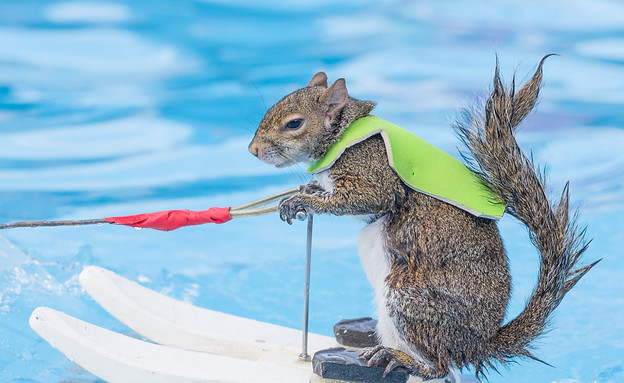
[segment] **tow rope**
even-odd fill
[[[212,223],[221,224],[237,218],[258,216],[272,213],[278,210],[278,204],[266,206],[283,198],[300,192],[300,188],[292,188],[276,194],[234,207],[212,207],[206,210],[196,211],[186,209],[182,210],[170,210],[132,215],[94,219],[42,221],[26,221],[0,224],[0,229],[8,229],[26,227],[65,226],[95,225],[110,224],[130,226],[138,229],[147,228],[163,231],[171,231],[182,227]],[[307,214],[304,210],[297,213],[297,218],[301,220],[305,219]]]

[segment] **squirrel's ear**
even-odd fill
[[[327,75],[323,72],[317,72],[312,78],[308,84],[307,87],[317,86],[321,86],[325,88],[327,88],[328,84],[327,83]]]
[[[348,93],[345,82],[344,78],[340,78],[333,83],[325,92],[324,96],[325,100],[326,112],[326,116],[329,120],[330,124],[335,121],[339,113],[343,108],[346,104],[348,99]]]

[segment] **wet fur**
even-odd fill
[[[507,256],[495,221],[479,218],[453,206],[413,190],[403,183],[388,163],[383,140],[377,135],[347,149],[321,179],[306,186],[301,194],[286,198],[280,204],[281,218],[288,221],[301,209],[318,214],[351,215],[369,215],[369,225],[362,230],[360,253],[367,275],[375,290],[380,320],[378,331],[383,346],[392,350],[377,355],[389,355],[404,364],[414,374],[426,379],[447,375],[450,368],[474,365],[478,375],[484,375],[486,369],[520,356],[533,357],[528,350],[530,343],[543,332],[550,314],[569,290],[593,265],[580,268],[574,267],[587,245],[583,240],[583,230],[578,231],[568,216],[567,186],[558,205],[552,208],[544,193],[544,180],[538,176],[531,162],[518,147],[512,132],[536,104],[542,75],[542,61],[532,79],[516,93],[513,87],[505,89],[496,70],[493,90],[483,110],[465,111],[465,120],[456,123],[456,128],[469,149],[467,156],[474,169],[501,199],[507,203],[507,211],[526,224],[541,255],[540,277],[535,291],[521,315],[502,325],[511,289]],[[318,73],[308,86],[289,95],[268,111],[250,145],[250,151],[291,153],[287,159],[308,162],[321,158],[327,149],[355,119],[368,115],[375,104],[347,97],[343,79],[327,88],[326,75]],[[296,134],[284,134],[279,128],[285,118],[294,113],[304,115],[310,125]]]

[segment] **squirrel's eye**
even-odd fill
[[[294,120],[290,120],[284,127],[284,130],[296,130],[300,129],[303,125],[304,121],[304,119],[292,119]]]

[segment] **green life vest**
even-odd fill
[[[457,159],[404,129],[375,116],[368,116],[354,121],[345,131],[340,139],[330,147],[324,157],[311,165],[307,171],[310,175],[329,169],[346,149],[376,134],[380,134],[384,140],[389,163],[403,181],[413,189],[458,207],[478,217],[493,219],[499,219],[505,211],[505,206],[495,194],[481,182],[478,176]]]

